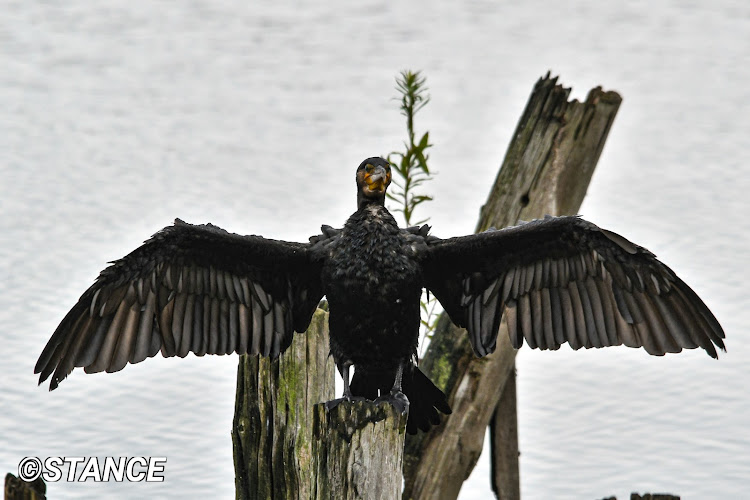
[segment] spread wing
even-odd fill
[[[177,219],[174,226],[163,228],[140,247],[104,270],[64,318],[45,347],[35,367],[35,373],[40,373],[40,384],[51,375],[50,391],[76,367],[83,367],[87,373],[119,371],[128,363],[137,363],[162,351],[164,357],[209,354],[248,353],[276,357],[290,345],[294,331],[305,331],[323,294],[320,282],[320,263],[315,251],[333,232],[317,237],[308,244],[283,242],[260,237],[231,234],[213,225],[191,225]]]
[[[427,238],[424,263],[425,285],[438,299],[456,324],[467,328],[475,354],[483,356],[495,350],[501,316],[506,315],[512,345],[518,349],[525,340],[532,348],[557,349],[567,341],[573,349],[625,344],[630,347],[644,347],[649,354],[657,355],[700,347],[713,357],[718,357],[714,345],[724,350],[724,332],[716,319],[696,293],[650,252],[618,235],[577,217],[549,217],[506,229],[450,239]]]

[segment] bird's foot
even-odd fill
[[[367,401],[367,399],[363,397],[353,396],[344,396],[344,397],[337,399],[332,400],[325,403],[325,407],[327,411],[330,411],[337,407],[341,403],[345,402],[349,403],[363,401]]]
[[[390,404],[398,410],[401,414],[405,414],[409,407],[409,400],[403,392],[399,390],[393,390],[387,395],[378,397],[374,402],[378,404],[386,402]]]

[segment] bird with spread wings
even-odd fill
[[[356,398],[385,400],[409,412],[408,431],[425,430],[439,421],[439,412],[451,413],[445,396],[416,366],[421,292],[425,288],[434,294],[454,323],[466,329],[475,354],[481,357],[494,351],[502,317],[506,317],[511,344],[519,349],[525,341],[531,348],[556,349],[567,342],[573,349],[622,345],[644,348],[652,356],[700,347],[716,359],[716,347],[724,349],[724,332],[713,314],[690,287],[646,249],[578,217],[549,217],[509,228],[442,240],[428,234],[428,226],[401,229],[383,204],[391,176],[390,164],[382,158],[367,158],[357,168],[357,210],[340,230],[323,226],[322,233],[304,244],[230,233],[210,224],[193,226],[178,219],[126,256],[111,263],[65,316],[42,352],[35,368],[40,384],[51,376],[51,391],[78,366],[88,373],[113,372],[156,355],[175,356],[239,353],[278,357],[291,343],[294,333],[305,331],[319,302],[325,295],[330,306],[330,351],[344,380],[344,396],[329,405]],[[356,367],[350,384],[349,370]]]

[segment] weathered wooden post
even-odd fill
[[[235,412],[232,434],[234,452],[236,499],[313,499],[317,472],[313,446],[314,405],[334,398],[334,364],[329,356],[327,312],[318,308],[307,332],[295,335],[292,346],[275,361],[259,356],[240,356]]]
[[[401,413],[388,403],[356,402],[352,404],[341,404],[329,412],[324,404],[316,405],[315,438],[313,449],[317,462],[317,485],[315,498],[321,500],[333,499],[342,500],[387,500],[396,499],[400,496],[402,485],[402,465],[407,415]]]
[[[327,312],[318,308],[307,332],[296,335],[290,348],[275,361],[257,356],[240,356],[235,412],[232,435],[234,451],[236,499],[359,499],[395,499],[400,495],[402,482],[402,463],[407,416],[399,413],[389,404],[376,405],[370,402],[342,403],[329,412],[321,402],[334,399],[334,364],[329,355]]]
[[[26,482],[10,473],[5,476],[4,495],[5,500],[46,500],[46,485],[43,479],[40,477],[31,482]]]
[[[491,457],[491,485],[494,493],[499,500],[518,500],[520,496],[519,453],[516,396],[516,378],[515,369],[512,369],[506,382],[497,408],[490,421]]]
[[[404,468],[405,480],[404,499],[455,499],[464,480],[469,476],[481,452],[486,428],[493,419],[493,437],[504,436],[505,444],[493,439],[493,489],[502,500],[519,498],[516,421],[515,390],[505,386],[514,370],[515,351],[510,344],[504,320],[501,325],[496,352],[480,360],[473,355],[467,335],[443,315],[420,367],[448,395],[453,414],[431,433],[407,437]],[[591,89],[585,102],[568,101],[569,92],[548,75],[537,82],[515,132],[487,202],[482,209],[477,229],[499,228],[547,215],[575,214],[579,209],[610,128],[622,99],[616,92],[605,92],[600,88]]]

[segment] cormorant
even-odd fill
[[[438,412],[451,413],[445,396],[416,366],[421,291],[424,287],[433,293],[455,324],[466,328],[475,354],[481,357],[494,351],[502,315],[506,316],[512,345],[518,349],[525,341],[532,348],[557,349],[566,341],[574,349],[626,344],[657,355],[700,347],[716,359],[716,346],[724,350],[724,333],[717,320],[694,291],[646,249],[578,217],[549,217],[505,229],[443,240],[428,234],[428,226],[401,229],[383,203],[392,176],[388,161],[375,157],[364,160],[356,170],[357,210],[340,230],[326,226],[306,244],[231,234],[211,224],[193,226],[178,219],[128,255],[106,268],[61,322],[44,349],[35,367],[40,384],[52,374],[51,391],[76,367],[83,367],[87,373],[116,371],[162,352],[163,356],[246,353],[277,357],[291,344],[293,333],[305,331],[322,296],[329,302],[330,350],[344,381],[344,399],[381,397],[402,409],[411,404],[407,431],[425,430],[439,421]],[[356,369],[349,385],[349,367]]]

